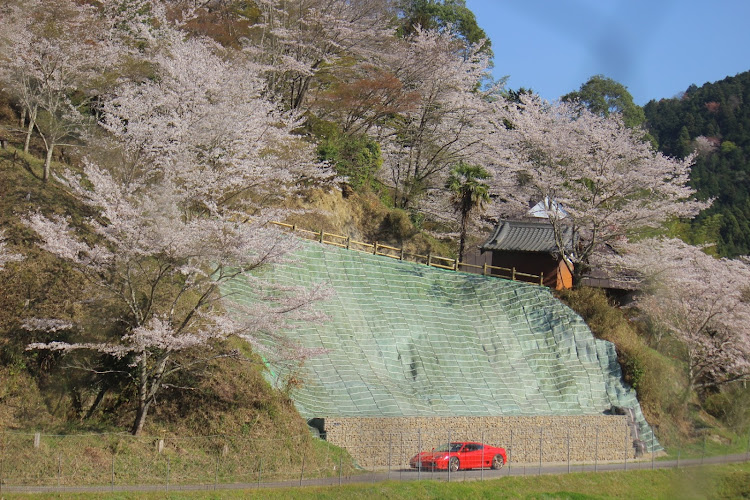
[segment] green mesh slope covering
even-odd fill
[[[615,406],[634,408],[643,441],[650,443],[652,433],[641,412],[634,390],[624,385],[613,344],[595,339],[581,318],[558,300],[544,287],[466,273],[459,273],[304,241],[295,263],[279,266],[270,274],[279,283],[299,285],[327,282],[336,294],[318,305],[331,319],[323,325],[304,325],[290,333],[306,347],[328,349],[327,354],[308,360],[301,369],[304,385],[293,393],[294,402],[303,417],[494,416],[602,414]],[[251,302],[252,293],[247,282],[236,280],[226,286],[232,293]],[[274,383],[287,377],[289,366],[271,362],[269,375]]]

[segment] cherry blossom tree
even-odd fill
[[[708,205],[691,199],[694,192],[688,185],[692,157],[680,160],[667,157],[655,151],[639,137],[639,132],[625,126],[616,113],[606,117],[596,115],[571,103],[549,103],[535,96],[522,95],[518,104],[499,100],[494,103],[496,113],[490,117],[498,127],[497,140],[502,141],[506,149],[503,159],[510,174],[493,176],[495,190],[507,199],[505,215],[519,214],[528,210],[528,201],[548,200],[563,210],[548,210],[549,220],[556,235],[558,251],[573,272],[575,284],[587,273],[590,258],[607,244],[626,237],[635,230],[656,227],[673,218],[692,217]],[[580,235],[580,244],[573,248],[567,247],[563,238],[564,230],[571,226]],[[514,181],[514,187],[507,184],[509,179]]]
[[[119,167],[109,171],[88,160],[80,177],[68,172],[63,179],[77,197],[96,212],[83,231],[62,217],[31,214],[25,222],[39,234],[43,248],[74,265],[93,287],[87,304],[106,312],[104,324],[62,324],[56,319],[28,318],[27,329],[72,332],[80,341],[33,344],[28,348],[67,352],[89,350],[123,360],[128,368],[120,370],[138,396],[132,433],[140,434],[152,403],[167,382],[199,362],[234,354],[221,350],[219,341],[233,335],[243,338],[267,355],[301,360],[316,353],[302,349],[278,332],[302,321],[321,321],[325,318],[310,306],[328,293],[322,285],[308,289],[274,286],[256,273],[285,260],[294,248],[293,240],[267,227],[268,217],[279,216],[252,202],[266,194],[288,192],[303,178],[311,181],[325,174],[304,158],[312,152],[289,134],[298,121],[275,111],[274,106],[262,98],[263,89],[257,68],[238,53],[226,53],[213,42],[196,38],[186,39],[181,31],[165,27],[160,35],[162,49],[152,57],[157,77],[141,83],[127,82],[104,101],[102,125],[122,152]],[[222,283],[241,277],[250,281],[256,301],[252,307],[244,307],[222,294]],[[258,339],[273,338],[273,349]]]
[[[37,83],[32,77],[30,68],[24,64],[25,60],[23,59],[28,52],[31,38],[29,34],[32,21],[31,17],[26,10],[17,5],[8,4],[3,12],[3,22],[0,28],[0,45],[2,52],[9,54],[2,59],[3,64],[0,68],[0,76],[4,90],[17,100],[22,109],[21,128],[25,125],[24,115],[28,115],[29,121],[23,151],[28,153],[38,110],[38,99],[36,95]],[[27,7],[37,6],[39,2],[31,2]]]
[[[84,108],[90,98],[94,80],[101,75],[104,68],[115,58],[104,31],[100,29],[95,9],[69,0],[51,3],[32,0],[10,10],[4,23],[0,23],[0,42],[3,46],[4,59],[0,75],[6,89],[19,102],[28,118],[24,151],[28,153],[33,130],[37,130],[45,145],[46,155],[42,177],[45,182],[49,179],[51,163],[55,148],[80,135],[87,120]]]
[[[393,36],[389,23],[391,13],[383,0],[302,0],[291,2],[280,0],[256,0],[257,4],[262,13],[262,21],[256,25],[256,37],[247,47],[248,52],[253,53],[258,61],[264,63],[270,91],[290,109],[301,109],[310,90],[312,82],[326,73],[342,58],[364,61],[370,60],[377,53],[382,41]]]
[[[450,34],[418,30],[413,37],[402,41],[384,56],[384,66],[401,82],[405,91],[416,94],[410,107],[379,126],[377,132],[383,147],[385,170],[384,181],[394,189],[396,205],[406,209],[417,206],[419,197],[431,189],[443,187],[451,167],[462,161],[485,165],[493,159],[490,137],[492,130],[487,115],[489,108],[486,94],[477,90],[489,68],[488,56],[480,51],[481,45],[473,45],[464,53],[465,45]]]
[[[295,112],[280,113],[273,103],[263,98],[265,87],[260,75],[261,69],[241,54],[226,50],[210,40],[200,39],[184,39],[181,31],[164,32],[160,41],[161,50],[154,55],[152,62],[159,68],[157,80],[127,83],[102,105],[104,115],[102,126],[124,144],[135,170],[148,169],[179,176],[176,186],[198,201],[211,200],[221,208],[231,201],[251,204],[253,199],[242,195],[252,189],[257,199],[260,192],[270,196],[281,196],[295,188],[300,178],[323,179],[326,173],[312,162],[313,146],[295,138],[289,133],[301,124],[299,117]]]
[[[667,330],[683,344],[690,388],[706,390],[750,377],[750,262],[746,259],[718,259],[703,252],[701,248],[689,245],[680,240],[663,238],[645,240],[620,246],[621,253],[609,257],[602,262],[628,272],[622,274],[637,283],[642,292],[637,298],[636,306],[658,324]]]

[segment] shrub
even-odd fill
[[[392,209],[386,216],[383,221],[381,228],[381,234],[387,235],[391,236],[400,242],[412,236],[415,232],[415,228],[411,220],[408,212],[398,209]]]
[[[703,402],[703,407],[707,413],[716,418],[737,432],[744,433],[750,428],[750,388],[740,382],[723,388],[718,392],[706,396]]]
[[[638,329],[637,324],[629,320],[622,310],[612,305],[603,291],[599,289],[583,287],[579,289],[561,291],[558,296],[585,320],[596,337],[615,344],[624,380],[637,390],[640,403],[650,422],[658,425],[665,416],[670,418],[683,413],[681,409],[684,405],[684,386],[680,372],[680,366],[673,360],[664,356],[648,346]]]
[[[376,177],[383,163],[379,144],[374,140],[366,136],[347,136],[339,134],[332,134],[320,142],[317,150],[318,160],[330,162],[338,174],[347,178],[353,189],[358,192],[372,191],[378,189]]]

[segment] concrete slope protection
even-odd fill
[[[554,297],[546,287],[466,273],[455,272],[305,241],[297,251],[294,262],[276,266],[263,277],[287,285],[311,285],[324,282],[334,291],[333,297],[316,305],[331,318],[322,325],[304,324],[288,332],[305,347],[326,349],[326,353],[308,360],[301,366],[269,359],[268,377],[278,385],[295,371],[304,383],[291,394],[298,410],[304,418],[337,417],[594,415],[610,412],[613,407],[632,408],[641,439],[650,445],[653,434],[643,416],[634,390],[624,383],[613,343],[595,339],[582,318]],[[252,305],[252,286],[240,278],[226,285],[226,292],[234,294],[234,300]]]

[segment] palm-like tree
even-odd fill
[[[460,232],[459,261],[463,261],[467,231],[472,213],[483,208],[485,203],[490,200],[488,184],[482,182],[491,176],[482,166],[468,164],[461,162],[453,167],[444,187],[451,192],[451,201],[456,213],[460,214]]]

